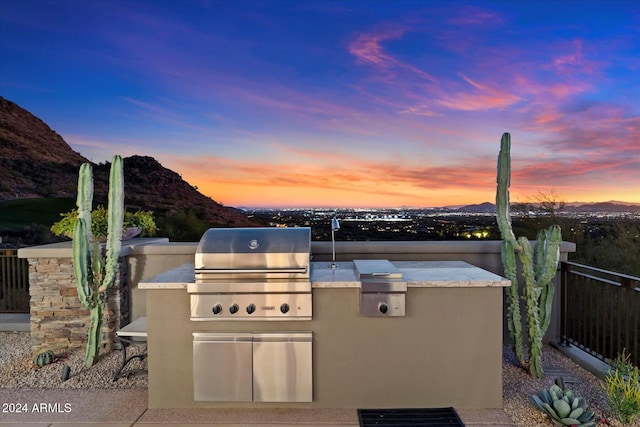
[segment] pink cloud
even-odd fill
[[[494,109],[503,109],[521,101],[521,97],[513,91],[492,86],[470,78],[458,72],[459,76],[469,85],[461,89],[457,81],[450,77],[441,77],[437,79],[431,74],[413,65],[402,61],[384,48],[383,42],[387,40],[401,40],[409,30],[408,28],[393,28],[385,30],[378,30],[360,34],[349,46],[349,51],[361,63],[372,65],[376,73],[371,76],[379,85],[369,87],[368,95],[380,102],[380,98],[393,100],[399,107],[396,113],[426,117],[434,117],[442,114],[436,107],[453,110],[466,111],[484,111]],[[492,21],[501,22],[499,16],[475,9],[476,14],[469,14],[458,17],[469,25]],[[386,93],[385,87],[389,87],[389,94]],[[490,78],[495,81],[495,74]],[[467,89],[472,88],[470,93]]]
[[[479,26],[483,27],[503,24],[505,21],[501,15],[493,11],[473,6],[464,6],[457,9],[458,13],[451,18],[447,19],[447,23],[457,26],[471,26],[475,27]]]
[[[364,33],[358,36],[349,46],[349,52],[362,62],[367,62],[387,68],[398,64],[397,60],[384,53],[381,44],[382,41],[392,39],[400,39],[406,30],[398,29],[375,33]]]
[[[491,87],[474,81],[464,75],[460,74],[463,80],[473,87],[477,92],[471,93],[460,92],[452,94],[445,99],[441,99],[437,101],[438,104],[451,109],[466,111],[471,111],[493,109],[502,109],[520,102],[521,98],[508,92]]]
[[[577,74],[588,75],[592,75],[600,71],[601,65],[598,61],[587,59],[585,55],[583,46],[584,42],[581,40],[575,40],[567,44],[562,45],[564,51],[556,55],[552,60],[553,68],[559,73],[573,75]]]
[[[407,30],[396,28],[387,28],[389,29],[379,30],[374,32],[362,33],[353,41],[349,44],[349,52],[353,55],[360,61],[366,63],[370,63],[389,72],[398,71],[407,71],[416,76],[431,82],[437,83],[437,79],[432,75],[422,70],[415,66],[399,60],[383,51],[382,42],[389,40],[401,39]]]

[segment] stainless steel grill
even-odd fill
[[[311,233],[310,228],[211,228],[202,236],[195,254],[195,283],[188,285],[191,303],[191,320],[310,320],[312,315],[312,302],[310,276],[310,247]]]

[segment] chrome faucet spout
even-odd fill
[[[339,222],[337,218],[333,218],[331,221],[331,225],[332,247],[332,262],[331,267],[332,269],[336,269],[337,267],[335,253],[335,231],[339,230],[340,226]]]

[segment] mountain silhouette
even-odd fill
[[[81,164],[90,161],[69,146],[64,139],[40,119],[11,101],[0,96],[0,168],[2,175],[0,182],[0,202],[28,198],[61,197],[76,198],[78,172]],[[123,159],[124,174],[125,206],[128,210],[151,210],[155,215],[170,214],[189,209],[195,212],[203,221],[220,226],[253,226],[258,225],[240,210],[223,206],[212,199],[202,194],[175,172],[164,167],[152,157],[135,155]],[[106,204],[110,163],[93,164],[95,189],[94,196],[96,202]]]

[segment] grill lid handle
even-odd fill
[[[307,273],[307,266],[299,268],[275,268],[235,269],[231,268],[227,269],[207,269],[205,268],[195,269],[195,273],[218,274],[241,273]]]

